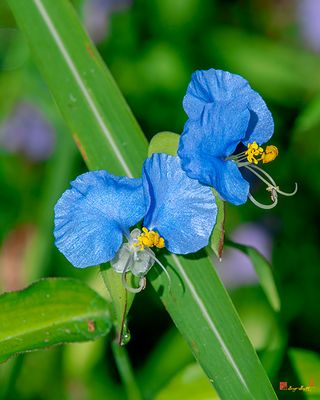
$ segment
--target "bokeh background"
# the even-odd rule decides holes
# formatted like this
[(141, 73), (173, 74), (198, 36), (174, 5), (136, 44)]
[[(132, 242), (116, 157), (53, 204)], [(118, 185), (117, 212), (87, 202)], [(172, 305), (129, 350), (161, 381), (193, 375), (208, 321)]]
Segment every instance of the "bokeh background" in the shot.
[[(268, 171), (283, 190), (291, 191), (297, 181), (300, 189), (293, 198), (280, 198), (277, 208), (263, 211), (249, 202), (241, 207), (227, 205), (225, 228), (227, 237), (236, 242), (254, 246), (271, 262), (282, 303), (281, 316), (275, 316), (260, 288), (250, 260), (237, 250), (225, 248), (222, 262), (215, 260), (219, 272), (229, 290), (249, 335), (265, 366), (280, 399), (320, 399), (320, 360), (317, 353), (320, 348), (319, 288), (320, 280), (319, 212), (320, 175), (320, 2), (315, 0), (115, 0), (75, 0), (74, 5), (91, 37), (114, 76), (148, 138), (160, 131), (181, 132), (186, 119), (181, 104), (192, 72), (197, 69), (223, 69), (244, 76), (266, 101), (274, 116), (276, 129), (272, 141), (279, 149), (279, 157), (268, 167)], [(26, 43), (5, 3), (0, 3), (0, 292), (20, 289), (43, 276), (71, 276), (86, 281), (100, 293), (104, 292), (97, 268), (81, 271), (74, 269), (55, 248), (53, 242), (53, 206), (70, 181), (86, 168), (48, 91), (33, 63)], [(16, 357), (0, 367), (0, 399), (120, 399), (125, 398), (107, 340), (100, 340), (94, 343), (70, 345)], [(131, 337), (128, 348), (138, 380), (143, 383), (146, 398), (167, 399), (211, 399), (212, 389), (150, 286), (135, 299), (129, 318)], [(279, 381), (294, 386), (313, 386), (311, 394), (303, 391), (291, 392), (279, 391)], [(252, 181), (256, 197), (262, 200), (265, 192), (258, 182)]]

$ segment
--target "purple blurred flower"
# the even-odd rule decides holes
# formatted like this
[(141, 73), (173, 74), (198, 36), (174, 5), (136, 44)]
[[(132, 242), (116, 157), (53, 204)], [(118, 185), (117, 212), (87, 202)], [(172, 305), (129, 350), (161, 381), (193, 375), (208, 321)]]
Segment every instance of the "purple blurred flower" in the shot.
[[(216, 264), (220, 277), (228, 288), (235, 288), (241, 286), (258, 283), (257, 277), (250, 260), (247, 255), (236, 249), (231, 248), (227, 248), (225, 248), (221, 262)], [(255, 248), (270, 261), (271, 260), (272, 246), (272, 239), (268, 232), (258, 224), (248, 223), (239, 226), (230, 236), (233, 241), (240, 244), (251, 246)]]
[(86, 0), (84, 4), (84, 20), (86, 28), (90, 36), (95, 43), (99, 43), (106, 37), (108, 29), (108, 17), (114, 12), (126, 9), (131, 5), (131, 0)]
[(320, 52), (320, 0), (299, 0), (297, 7), (297, 16), (303, 38), (308, 46), (315, 51)]
[(4, 149), (11, 153), (21, 153), (29, 159), (33, 161), (38, 161), (47, 160), (53, 151), (55, 142), (55, 133), (53, 128), (45, 118), (39, 109), (27, 102), (21, 102), (17, 104), (8, 120), (0, 127), (0, 146)]

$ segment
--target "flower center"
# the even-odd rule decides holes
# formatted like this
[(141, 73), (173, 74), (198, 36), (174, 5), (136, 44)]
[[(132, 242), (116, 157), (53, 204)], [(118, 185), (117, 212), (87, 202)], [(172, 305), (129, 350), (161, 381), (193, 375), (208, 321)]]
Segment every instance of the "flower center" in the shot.
[(251, 164), (257, 165), (261, 160), (263, 164), (271, 162), (278, 156), (278, 150), (276, 146), (272, 145), (268, 145), (265, 150), (255, 142), (247, 144), (247, 150), (235, 155), (228, 157), (227, 159), (237, 162), (239, 166), (245, 166)]
[[(248, 148), (244, 153), (249, 163), (259, 164), (257, 163), (261, 160), (264, 154), (264, 151), (262, 147), (258, 146), (258, 144), (254, 141), (253, 143), (249, 143), (248, 146)], [(260, 156), (260, 158), (255, 158), (258, 156)]]
[(271, 176), (257, 165), (260, 161), (264, 164), (271, 162), (277, 157), (279, 153), (277, 147), (273, 145), (266, 146), (265, 150), (254, 141), (253, 143), (248, 143), (247, 150), (235, 155), (225, 158), (228, 160), (235, 162), (239, 168), (244, 167), (256, 176), (267, 185), (266, 189), (270, 194), (272, 204), (265, 205), (259, 202), (249, 193), (249, 199), (256, 205), (261, 208), (267, 209), (272, 208), (278, 203), (278, 193), (287, 196), (293, 196), (297, 191), (297, 184), (295, 184), (295, 188), (293, 192), (289, 193), (281, 191), (279, 187)]
[(134, 246), (139, 247), (139, 250), (144, 250), (146, 246), (147, 248), (152, 247), (163, 248), (165, 247), (165, 243), (164, 238), (163, 238), (156, 232), (152, 230), (149, 231), (146, 227), (142, 227), (142, 233), (137, 238), (137, 240), (134, 244)]
[[(261, 147), (254, 141), (253, 143), (249, 143), (247, 147), (249, 148), (244, 152), (249, 163), (254, 163), (256, 166), (260, 160), (264, 163), (268, 163), (274, 160), (278, 155), (278, 150), (276, 146), (272, 145), (267, 146), (265, 150)], [(255, 157), (259, 156), (259, 158)]]
[[(136, 228), (127, 236), (127, 242), (123, 243), (113, 260), (111, 260), (111, 264), (115, 271), (122, 274), (122, 284), (127, 290), (133, 293), (137, 293), (144, 289), (146, 285), (146, 280), (145, 276), (153, 265), (157, 263), (161, 268), (165, 274), (169, 282), (169, 290), (170, 292), (171, 279), (166, 269), (160, 261), (159, 261), (150, 247), (165, 248), (165, 240), (156, 232), (143, 227), (141, 233), (140, 229)], [(139, 283), (139, 287), (132, 287), (128, 285), (126, 278), (127, 272), (131, 272), (134, 275), (140, 278)]]

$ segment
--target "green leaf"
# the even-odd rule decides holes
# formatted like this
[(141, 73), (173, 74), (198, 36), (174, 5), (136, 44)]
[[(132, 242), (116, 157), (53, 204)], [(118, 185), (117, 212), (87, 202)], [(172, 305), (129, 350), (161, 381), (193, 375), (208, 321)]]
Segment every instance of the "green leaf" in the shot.
[(155, 398), (155, 400), (172, 400), (173, 392), (176, 399), (193, 400), (195, 399), (200, 400), (219, 400), (220, 398), (217, 393), (214, 393), (211, 386), (207, 380), (205, 375), (201, 369), (198, 364), (191, 364), (185, 368), (174, 377), (167, 386), (163, 388), (160, 392)]
[(112, 325), (107, 302), (91, 289), (81, 282), (73, 279), (62, 279), (48, 278), (37, 282), (22, 291), (8, 293), (0, 296), (0, 306), (1, 310), (0, 319), (0, 363), (18, 353), (45, 348), (50, 346), (67, 342), (78, 342), (92, 340), (109, 333)]
[(184, 257), (167, 254), (162, 262), (166, 266), (171, 278), (171, 290), (169, 290), (166, 278), (155, 266), (149, 274), (153, 285), (178, 328), (191, 348), (194, 356), (199, 362), (220, 396), (227, 399), (264, 399), (276, 399), (275, 394), (237, 315), (229, 296), (219, 278), (215, 269), (203, 252)]
[(212, 188), (213, 193), (215, 197), (216, 202), (218, 209), (217, 219), (211, 236), (210, 243), (212, 249), (216, 256), (221, 260), (224, 244), (224, 237), (225, 229), (224, 231), (225, 213), (225, 203), (220, 197), (218, 193)]
[[(69, 1), (35, 0), (26, 3), (19, 0), (7, 0), (20, 27), (27, 36), (34, 58), (50, 89), (58, 105), (89, 168), (94, 169), (104, 168), (115, 174), (131, 176), (140, 176), (140, 167), (146, 155), (147, 142), (142, 132), (112, 77), (109, 71), (104, 64), (94, 46), (84, 31), (72, 6)], [(130, 153), (129, 158), (126, 153)]]
[[(147, 144), (135, 120), (112, 78), (82, 28), (69, 2), (62, 0), (33, 0), (29, 3), (18, 0), (7, 0), (20, 26), (26, 34), (33, 50), (35, 59), (66, 120), (70, 127), (88, 165), (92, 169), (106, 168), (113, 173), (139, 176), (143, 161), (147, 153)], [(218, 277), (208, 258), (182, 257), (173, 255), (166, 257), (172, 282), (171, 292), (168, 291), (168, 284), (161, 273), (152, 283), (180, 331), (191, 347), (196, 357), (221, 396), (229, 400), (242, 398), (263, 399), (276, 399), (273, 389), (245, 333), (228, 295)], [(155, 278), (157, 270), (154, 266), (151, 277)]]
[(256, 249), (254, 247), (242, 245), (228, 240), (226, 244), (237, 249), (241, 251), (249, 257), (255, 270), (262, 288), (263, 289), (270, 304), (275, 311), (279, 312), (281, 307), (279, 295), (276, 286), (272, 272), (272, 269), (270, 264), (262, 254)]
[(153, 153), (164, 153), (176, 156), (180, 137), (181, 136), (177, 134), (172, 132), (160, 132), (153, 137), (149, 145), (148, 154), (149, 158)]

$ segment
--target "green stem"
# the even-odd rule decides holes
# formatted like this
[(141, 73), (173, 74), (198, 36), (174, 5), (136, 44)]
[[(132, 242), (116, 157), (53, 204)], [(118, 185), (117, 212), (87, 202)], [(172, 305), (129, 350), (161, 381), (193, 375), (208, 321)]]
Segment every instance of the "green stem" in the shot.
[(127, 393), (128, 400), (143, 400), (138, 386), (135, 379), (129, 357), (126, 350), (124, 346), (120, 346), (116, 341), (113, 341), (111, 345), (113, 354), (117, 365), (120, 376)]

